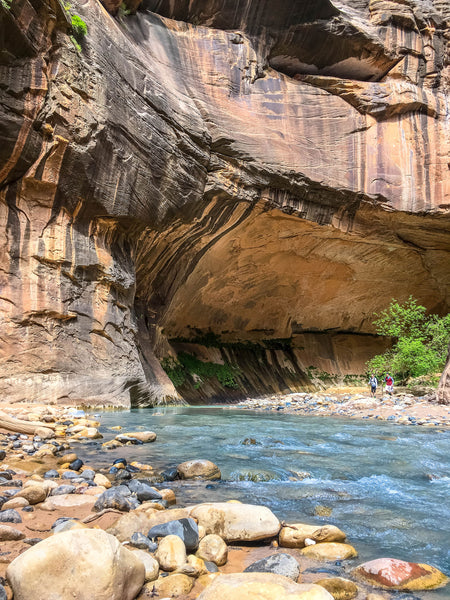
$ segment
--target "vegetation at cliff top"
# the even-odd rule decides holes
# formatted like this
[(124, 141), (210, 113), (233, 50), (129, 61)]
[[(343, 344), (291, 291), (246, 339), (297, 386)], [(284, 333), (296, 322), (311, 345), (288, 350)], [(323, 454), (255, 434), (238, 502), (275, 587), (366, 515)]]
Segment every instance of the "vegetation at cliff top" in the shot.
[(176, 388), (182, 386), (187, 380), (192, 382), (196, 390), (208, 379), (216, 378), (222, 386), (230, 388), (238, 388), (236, 378), (239, 373), (239, 369), (229, 364), (220, 364), (208, 362), (204, 362), (192, 355), (185, 352), (180, 352), (177, 357), (177, 360), (171, 357), (167, 357), (160, 362), (162, 366)]
[(6, 9), (6, 10), (10, 10), (12, 5), (12, 0), (0, 0), (0, 5), (1, 3), (2, 7)]
[(388, 308), (379, 314), (375, 314), (376, 319), (374, 323), (378, 334), (392, 338), (394, 342), (393, 347), (387, 350), (384, 354), (378, 355), (367, 362), (368, 372), (373, 372), (380, 376), (387, 372), (393, 374), (395, 379), (405, 381), (413, 377), (418, 377), (442, 371), (445, 365), (450, 337), (450, 313), (443, 317), (433, 314), (427, 316), (427, 309), (419, 304), (411, 295), (408, 300), (401, 305), (393, 298)]

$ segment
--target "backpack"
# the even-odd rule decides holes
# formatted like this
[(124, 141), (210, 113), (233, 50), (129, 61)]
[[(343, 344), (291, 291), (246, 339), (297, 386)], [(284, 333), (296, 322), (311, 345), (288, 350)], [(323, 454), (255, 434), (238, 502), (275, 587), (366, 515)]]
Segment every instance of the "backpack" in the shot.
[(386, 378), (386, 383), (388, 386), (392, 386), (394, 382), (393, 378), (390, 376)]

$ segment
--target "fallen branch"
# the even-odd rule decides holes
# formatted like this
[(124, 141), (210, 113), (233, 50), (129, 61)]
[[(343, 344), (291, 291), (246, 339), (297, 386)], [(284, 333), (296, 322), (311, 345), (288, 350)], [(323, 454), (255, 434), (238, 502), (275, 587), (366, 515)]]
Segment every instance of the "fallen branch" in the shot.
[(120, 515), (121, 515), (125, 514), (123, 512), (116, 509), (111, 508), (107, 508), (102, 510), (94, 515), (91, 515), (82, 520), (81, 522), (85, 524), (89, 523), (99, 518), (105, 514), (108, 513), (116, 513)]
[(35, 422), (25, 421), (11, 417), (2, 411), (0, 411), (0, 428), (4, 429), (18, 433), (28, 434), (32, 434), (34, 435), (37, 428), (55, 429), (56, 425), (53, 423)]

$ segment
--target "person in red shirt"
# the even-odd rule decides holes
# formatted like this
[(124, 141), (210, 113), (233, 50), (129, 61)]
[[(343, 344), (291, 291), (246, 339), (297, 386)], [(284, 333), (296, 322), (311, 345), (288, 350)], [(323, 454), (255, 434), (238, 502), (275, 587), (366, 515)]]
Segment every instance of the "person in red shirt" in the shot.
[(388, 373), (386, 373), (385, 381), (386, 387), (386, 392), (390, 395), (392, 395), (393, 391), (394, 381), (393, 377)]

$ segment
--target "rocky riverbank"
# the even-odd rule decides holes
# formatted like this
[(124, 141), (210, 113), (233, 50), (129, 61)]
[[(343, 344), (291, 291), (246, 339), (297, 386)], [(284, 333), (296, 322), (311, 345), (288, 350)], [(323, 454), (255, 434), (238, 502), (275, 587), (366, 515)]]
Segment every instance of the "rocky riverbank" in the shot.
[(340, 417), (362, 419), (374, 419), (383, 420), (403, 425), (417, 425), (431, 427), (450, 427), (450, 406), (437, 404), (429, 402), (426, 397), (418, 398), (406, 392), (399, 392), (392, 395), (380, 394), (373, 398), (364, 388), (342, 388), (315, 393), (296, 393), (283, 396), (276, 396), (254, 399), (249, 398), (228, 408), (237, 409), (263, 411), (283, 411), (283, 413), (315, 416)]
[[(448, 578), (432, 566), (402, 561), (389, 557), (361, 564), (358, 558), (358, 549), (343, 531), (331, 524), (309, 525), (299, 516), (296, 522), (281, 522), (267, 507), (245, 504), (235, 501), (179, 506), (173, 490), (165, 482), (175, 477), (187, 482), (193, 479), (217, 480), (221, 478), (220, 466), (205, 460), (186, 461), (178, 465), (175, 473), (159, 472), (151, 465), (116, 457), (123, 445), (158, 444), (157, 431), (125, 431), (117, 426), (114, 440), (106, 443), (115, 451), (110, 466), (99, 468), (94, 461), (86, 465), (77, 455), (77, 448), (101, 437), (98, 423), (76, 409), (41, 405), (3, 405), (3, 429), (0, 430), (0, 598), (19, 600), (48, 600), (52, 592), (62, 599), (93, 600), (125, 600), (174, 597), (206, 600), (267, 597), (294, 600), (388, 600), (400, 591), (406, 591), (408, 600), (425, 598), (421, 592), (445, 585)], [(341, 403), (324, 394), (297, 395), (242, 403), (241, 407), (326, 414), (341, 410), (351, 417), (351, 405), (368, 399), (356, 393)], [(408, 409), (407, 417), (416, 415), (407, 397), (382, 399), (372, 418), (386, 408), (393, 412)], [(443, 412), (440, 418), (433, 414), (439, 425), (446, 424)], [(28, 433), (15, 432), (13, 427), (33, 430)]]

